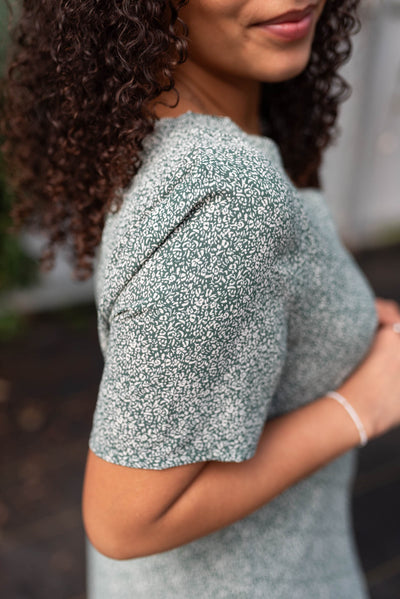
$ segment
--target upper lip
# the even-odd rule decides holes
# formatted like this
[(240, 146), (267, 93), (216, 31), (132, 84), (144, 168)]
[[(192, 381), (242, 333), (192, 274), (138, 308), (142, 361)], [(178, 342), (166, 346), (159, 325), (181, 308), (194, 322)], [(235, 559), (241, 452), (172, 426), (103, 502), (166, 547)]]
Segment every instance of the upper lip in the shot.
[(292, 10), (282, 14), (274, 18), (257, 22), (256, 24), (266, 23), (270, 24), (286, 22), (292, 21), (299, 21), (312, 12), (312, 11), (316, 6), (316, 4), (308, 4), (304, 9), (300, 10)]

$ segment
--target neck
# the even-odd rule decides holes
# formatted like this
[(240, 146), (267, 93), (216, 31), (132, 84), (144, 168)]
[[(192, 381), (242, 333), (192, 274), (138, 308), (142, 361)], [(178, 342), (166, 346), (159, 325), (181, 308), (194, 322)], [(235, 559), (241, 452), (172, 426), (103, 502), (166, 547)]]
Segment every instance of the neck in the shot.
[[(157, 104), (154, 109), (157, 116), (161, 118), (166, 116), (173, 117), (189, 110), (209, 114), (228, 116), (240, 127), (249, 134), (261, 134), (259, 112), (261, 85), (259, 81), (249, 80), (241, 80), (205, 70), (188, 58), (185, 62), (177, 68), (174, 74), (175, 86), (179, 93), (180, 99), (178, 105), (174, 108)], [(176, 102), (176, 95), (171, 92), (164, 92), (156, 99), (171, 104)]]

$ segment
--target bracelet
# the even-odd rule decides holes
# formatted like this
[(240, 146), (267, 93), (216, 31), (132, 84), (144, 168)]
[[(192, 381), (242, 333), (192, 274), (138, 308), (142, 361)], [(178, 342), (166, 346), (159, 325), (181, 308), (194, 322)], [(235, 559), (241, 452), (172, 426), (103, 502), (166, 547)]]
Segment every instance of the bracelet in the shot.
[(342, 395), (335, 391), (329, 391), (324, 395), (331, 397), (335, 399), (342, 404), (352, 418), (358, 429), (360, 436), (360, 441), (359, 447), (365, 446), (368, 442), (368, 438), (364, 427), (357, 413), (349, 402)]

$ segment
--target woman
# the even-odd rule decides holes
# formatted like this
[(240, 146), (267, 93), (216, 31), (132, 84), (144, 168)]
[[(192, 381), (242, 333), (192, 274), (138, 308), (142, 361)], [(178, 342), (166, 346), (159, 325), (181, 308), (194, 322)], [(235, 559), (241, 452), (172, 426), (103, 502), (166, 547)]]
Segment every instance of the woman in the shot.
[(89, 599), (132, 598), (364, 599), (368, 596), (353, 537), (350, 515), (350, 491), (356, 464), (356, 447), (400, 424), (400, 311), (394, 302), (374, 298), (371, 288), (338, 237), (320, 187), (318, 172), (324, 148), (332, 141), (338, 106), (349, 86), (336, 72), (350, 54), (350, 35), (356, 24), (357, 0), (320, 0), (306, 6), (299, 1), (211, 0), (128, 2), (83, 0), (56, 4), (42, 0), (24, 10), (15, 39), (14, 63), (6, 83), (7, 142), (4, 149), (13, 168), (17, 199), (13, 211), (14, 220), (45, 230), (50, 240), (42, 261), (49, 266), (56, 243), (70, 242), (78, 276), (87, 276), (96, 246), (100, 246), (95, 277), (100, 342), (105, 361), (87, 455), (82, 504), (87, 543)]

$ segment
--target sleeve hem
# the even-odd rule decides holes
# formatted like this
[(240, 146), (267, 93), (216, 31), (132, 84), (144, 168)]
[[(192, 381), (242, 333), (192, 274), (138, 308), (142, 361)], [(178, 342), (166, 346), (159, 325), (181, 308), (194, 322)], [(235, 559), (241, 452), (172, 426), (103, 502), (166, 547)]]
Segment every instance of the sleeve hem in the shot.
[(163, 458), (159, 456), (152, 458), (149, 456), (142, 458), (136, 455), (131, 456), (127, 455), (121, 456), (112, 450), (108, 451), (98, 447), (89, 439), (89, 446), (90, 450), (103, 460), (114, 464), (132, 468), (161, 470), (184, 465), (206, 461), (237, 462), (237, 463), (251, 459), (255, 455), (257, 447), (250, 448), (246, 451), (241, 452), (236, 450), (227, 451), (223, 451), (216, 449), (201, 453), (195, 449), (182, 455), (178, 455), (167, 458)]

